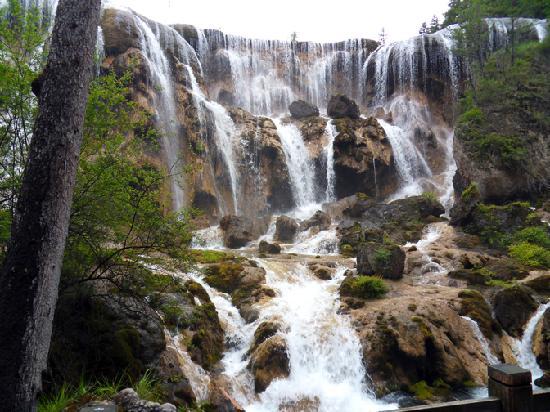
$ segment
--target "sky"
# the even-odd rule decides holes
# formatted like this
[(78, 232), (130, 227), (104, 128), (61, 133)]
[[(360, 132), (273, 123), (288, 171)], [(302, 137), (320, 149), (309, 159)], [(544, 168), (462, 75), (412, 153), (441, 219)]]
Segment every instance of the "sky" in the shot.
[(200, 28), (216, 28), (230, 34), (235, 34), (250, 38), (290, 40), (291, 33), (297, 32), (297, 41), (334, 42), (352, 38), (364, 38), (377, 39), (384, 26), (389, 41), (402, 40), (416, 35), (422, 22), (429, 22), (434, 14), (442, 20), (443, 13), (447, 10), (448, 0), (276, 0), (272, 1), (260, 0), (107, 0), (111, 3), (129, 7), (154, 20), (167, 24), (179, 23), (190, 24)]

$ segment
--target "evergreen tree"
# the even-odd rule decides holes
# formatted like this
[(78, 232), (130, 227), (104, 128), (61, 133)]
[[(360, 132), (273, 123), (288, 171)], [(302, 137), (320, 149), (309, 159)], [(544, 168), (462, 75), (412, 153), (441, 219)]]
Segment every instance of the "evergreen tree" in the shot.
[(419, 30), (419, 34), (421, 35), (428, 34), (429, 32), (426, 22), (423, 22)]
[(382, 26), (381, 31), (379, 34), (379, 42), (382, 46), (386, 44), (387, 38), (387, 33), (384, 27), (383, 28)]
[(439, 18), (435, 15), (433, 15), (433, 16), (430, 23), (429, 32), (431, 34), (435, 33), (441, 29), (441, 25), (439, 23)]

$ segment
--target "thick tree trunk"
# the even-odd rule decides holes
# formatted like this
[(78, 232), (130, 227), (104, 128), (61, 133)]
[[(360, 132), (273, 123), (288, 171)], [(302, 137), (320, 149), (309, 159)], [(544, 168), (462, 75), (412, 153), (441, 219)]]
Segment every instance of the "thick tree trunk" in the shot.
[(0, 273), (0, 411), (13, 412), (28, 412), (36, 410), (36, 396), (41, 387), (41, 374), (46, 366), (59, 281), (79, 156), (86, 103), (93, 70), (93, 61), (100, 10), (100, 0), (61, 0), (58, 5), (50, 51), (39, 98), (39, 110), (18, 204), (10, 243), (4, 265)]

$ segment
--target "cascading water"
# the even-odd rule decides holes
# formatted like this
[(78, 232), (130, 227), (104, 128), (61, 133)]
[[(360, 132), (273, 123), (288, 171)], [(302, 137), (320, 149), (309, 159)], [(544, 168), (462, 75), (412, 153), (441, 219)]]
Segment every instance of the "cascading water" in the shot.
[(392, 405), (385, 405), (376, 401), (366, 382), (359, 341), (347, 318), (338, 314), (338, 304), (337, 289), (346, 268), (339, 267), (331, 281), (321, 281), (315, 278), (303, 264), (297, 263), (290, 264), (258, 259), (258, 263), (266, 270), (267, 284), (276, 291), (277, 295), (260, 313), (260, 319), (280, 318), (287, 329), (280, 332), (287, 342), (291, 370), (289, 378), (276, 380), (260, 395), (258, 400), (245, 407), (247, 411), (256, 412), (278, 411), (284, 405), (291, 405), (295, 402), (304, 401), (317, 407), (313, 408), (321, 412), (356, 411), (373, 411), (393, 409)]
[(133, 15), (135, 26), (138, 27), (142, 53), (149, 67), (151, 75), (158, 89), (158, 93), (160, 98), (156, 103), (157, 114), (162, 131), (162, 141), (171, 179), (172, 198), (174, 210), (179, 211), (185, 206), (185, 199), (181, 181), (182, 169), (179, 142), (177, 129), (175, 121), (177, 117), (170, 71), (170, 66), (161, 46), (159, 39), (153, 32), (149, 25), (137, 15)]
[(327, 137), (327, 143), (324, 149), (324, 153), (326, 160), (326, 181), (327, 183), (325, 199), (326, 202), (330, 202), (335, 200), (335, 190), (334, 186), (335, 182), (334, 159), (334, 141), (337, 134), (336, 126), (332, 122), (332, 120), (328, 120), (327, 123), (325, 133)]
[(545, 304), (541, 305), (529, 321), (526, 326), (521, 340), (515, 340), (513, 350), (519, 365), (520, 366), (531, 371), (533, 380), (540, 378), (543, 374), (543, 372), (539, 365), (533, 352), (533, 341), (536, 328), (545, 313), (550, 307), (550, 302)]
[(290, 177), (293, 194), (297, 208), (304, 208), (315, 203), (315, 187), (313, 170), (314, 170), (307, 148), (305, 146), (300, 130), (292, 123), (285, 124), (279, 119), (274, 120), (276, 125), (278, 134), (280, 138), (286, 161)]
[(474, 320), (466, 316), (461, 316), (469, 325), (482, 348), (487, 361), (488, 365), (492, 365), (500, 363), (500, 361), (496, 355), (491, 351), (490, 345), (488, 341), (481, 331), (477, 322)]

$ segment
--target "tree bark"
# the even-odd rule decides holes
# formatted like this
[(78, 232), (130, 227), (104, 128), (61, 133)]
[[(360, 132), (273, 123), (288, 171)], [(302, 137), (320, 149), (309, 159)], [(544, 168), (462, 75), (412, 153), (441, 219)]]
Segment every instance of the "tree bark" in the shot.
[(93, 61), (101, 4), (101, 0), (60, 0), (58, 7), (47, 64), (43, 74), (43, 82), (39, 99), (39, 109), (12, 230), (12, 236), (0, 276), (0, 411), (13, 412), (30, 412), (36, 410), (36, 396), (41, 387), (41, 374), (46, 367), (63, 255), (67, 234), (75, 180), (79, 157), (88, 91), (93, 72)]

